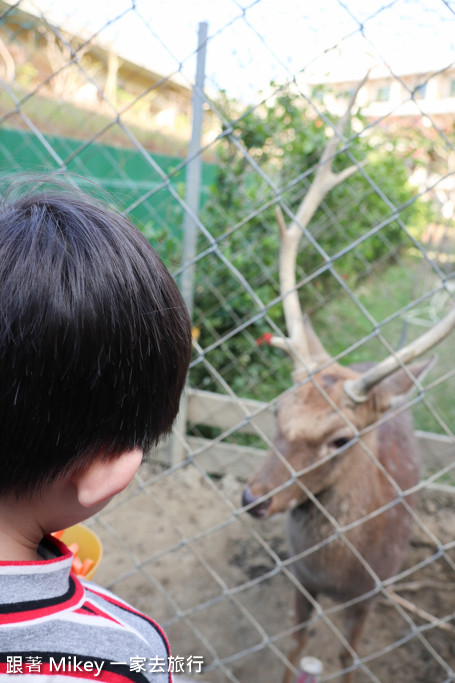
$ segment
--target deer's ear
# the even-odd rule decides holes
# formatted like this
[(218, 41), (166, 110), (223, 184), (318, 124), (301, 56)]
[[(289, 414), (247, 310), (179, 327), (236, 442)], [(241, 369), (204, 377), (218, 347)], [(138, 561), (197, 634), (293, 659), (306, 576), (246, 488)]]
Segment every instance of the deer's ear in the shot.
[(406, 366), (407, 372), (402, 369), (395, 371), (394, 373), (377, 384), (370, 392), (369, 399), (373, 401), (376, 408), (381, 413), (385, 412), (389, 409), (397, 406), (404, 402), (412, 391), (417, 386), (415, 380), (421, 381), (435, 363), (437, 356), (436, 354), (429, 359)]

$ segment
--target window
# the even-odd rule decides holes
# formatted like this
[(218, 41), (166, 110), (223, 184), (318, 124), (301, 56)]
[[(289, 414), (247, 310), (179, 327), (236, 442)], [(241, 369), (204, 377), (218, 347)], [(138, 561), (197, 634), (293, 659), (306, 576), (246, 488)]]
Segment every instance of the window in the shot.
[(376, 100), (379, 102), (387, 102), (390, 98), (390, 85), (386, 85), (378, 87), (376, 95)]
[(425, 83), (417, 85), (414, 89), (413, 94), (413, 98), (417, 100), (421, 100), (425, 98), (426, 88), (427, 83)]

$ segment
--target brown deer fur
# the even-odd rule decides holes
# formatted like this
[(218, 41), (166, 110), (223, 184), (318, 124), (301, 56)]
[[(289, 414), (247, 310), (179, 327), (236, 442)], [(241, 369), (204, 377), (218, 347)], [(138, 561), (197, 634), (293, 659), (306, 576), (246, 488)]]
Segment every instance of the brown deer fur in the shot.
[[(308, 597), (323, 593), (343, 603), (353, 601), (345, 610), (347, 647), (342, 659), (347, 666), (352, 651), (356, 652), (366, 615), (379, 589), (379, 581), (390, 579), (399, 571), (405, 556), (411, 530), (415, 488), (419, 478), (419, 461), (410, 417), (405, 411), (393, 417), (393, 410), (429, 367), (432, 361), (404, 366), (422, 355), (446, 336), (455, 326), (455, 307), (429, 331), (365, 372), (336, 364), (325, 351), (301, 309), (296, 271), (299, 243), (318, 207), (331, 190), (361, 167), (357, 163), (336, 173), (332, 167), (339, 142), (344, 139), (357, 94), (363, 84), (363, 80), (352, 94), (345, 113), (335, 126), (313, 172), (313, 179), (294, 214), (284, 207), (291, 222), (287, 225), (280, 201), (276, 208), (280, 239), (279, 269), (280, 291), (288, 336), (267, 335), (268, 343), (288, 353), (294, 362), (294, 387), (279, 403), (277, 414), (277, 431), (273, 449), (260, 471), (252, 477), (243, 494), (243, 503), (252, 515), (263, 518), (288, 510), (287, 530), (291, 557), (296, 556), (291, 568), (303, 587), (297, 591), (296, 610), (298, 624), (304, 624), (310, 616), (312, 605)], [(294, 667), (305, 640), (305, 631), (304, 627), (298, 632), (297, 643), (287, 658)], [(291, 681), (292, 668), (287, 668), (284, 682)], [(345, 683), (352, 681), (352, 671), (346, 671)]]
[[(375, 426), (377, 421), (385, 417), (396, 399), (408, 392), (413, 387), (413, 377), (419, 377), (430, 364), (426, 361), (398, 371), (375, 386), (364, 403), (354, 403), (343, 390), (344, 381), (359, 378), (360, 372), (334, 363), (314, 374), (287, 394), (279, 403), (277, 411), (277, 427), (274, 448), (259, 471), (250, 479), (242, 500), (254, 516), (265, 517), (288, 510), (287, 533), (290, 556), (299, 557), (290, 567), (303, 587), (313, 597), (323, 594), (343, 603), (355, 600), (355, 604), (345, 609), (345, 637), (351, 648), (356, 651), (366, 616), (377, 594), (376, 583), (392, 577), (399, 571), (405, 557), (412, 526), (412, 517), (408, 509), (414, 505), (415, 493), (412, 489), (419, 482), (419, 459), (410, 416), (405, 410)], [(297, 624), (304, 624), (310, 616), (313, 607), (301, 590), (297, 588), (296, 609)], [(294, 666), (305, 641), (305, 629), (297, 633), (297, 645), (289, 654), (289, 660)], [(350, 658), (348, 650), (342, 654), (343, 665), (348, 666)], [(287, 669), (284, 682), (291, 681), (291, 670)], [(346, 672), (345, 681), (352, 681), (352, 672)], [(306, 492), (315, 497), (317, 504), (309, 498)], [(316, 551), (310, 549), (323, 543)]]

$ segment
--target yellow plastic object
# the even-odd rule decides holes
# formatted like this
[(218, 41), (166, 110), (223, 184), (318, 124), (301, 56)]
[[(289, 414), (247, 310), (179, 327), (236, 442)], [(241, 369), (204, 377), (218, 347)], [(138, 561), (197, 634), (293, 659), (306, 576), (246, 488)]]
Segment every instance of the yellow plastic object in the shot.
[(92, 579), (94, 574), (98, 567), (102, 559), (103, 553), (103, 546), (98, 536), (89, 528), (81, 524), (77, 524), (64, 530), (60, 538), (64, 544), (68, 546), (73, 543), (77, 543), (79, 548), (78, 556), (82, 562), (87, 559), (93, 560), (94, 564), (87, 573), (86, 575), (79, 578)]

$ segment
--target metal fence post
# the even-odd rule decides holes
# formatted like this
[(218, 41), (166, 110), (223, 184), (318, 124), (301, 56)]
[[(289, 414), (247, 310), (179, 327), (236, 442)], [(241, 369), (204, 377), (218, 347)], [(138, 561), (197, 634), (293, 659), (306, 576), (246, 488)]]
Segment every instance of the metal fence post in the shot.
[[(185, 213), (184, 220), (182, 259), (182, 272), (180, 282), (180, 289), (191, 318), (193, 313), (194, 293), (194, 276), (195, 272), (194, 259), (196, 251), (197, 231), (197, 225), (195, 219), (198, 215), (200, 206), (201, 167), (202, 166), (201, 147), (203, 116), (205, 68), (208, 25), (206, 22), (200, 22), (198, 30), (198, 44), (195, 86), (193, 92), (193, 109), (192, 132), (188, 155), (188, 162), (186, 168), (186, 185), (185, 202), (188, 209)], [(185, 392), (181, 401), (179, 414), (174, 429), (171, 451), (172, 464), (176, 464), (184, 458), (185, 452), (184, 442), (186, 429), (187, 413), (187, 397)]]

